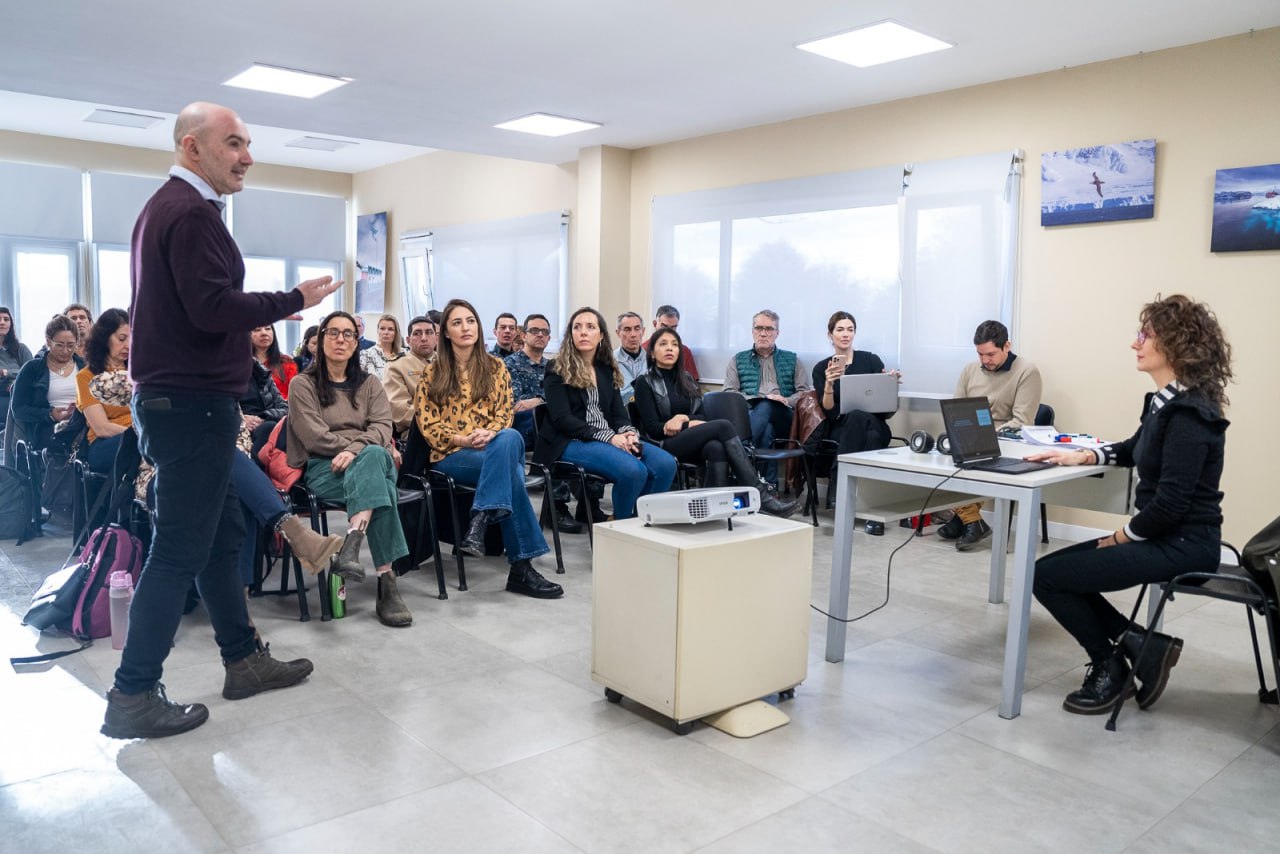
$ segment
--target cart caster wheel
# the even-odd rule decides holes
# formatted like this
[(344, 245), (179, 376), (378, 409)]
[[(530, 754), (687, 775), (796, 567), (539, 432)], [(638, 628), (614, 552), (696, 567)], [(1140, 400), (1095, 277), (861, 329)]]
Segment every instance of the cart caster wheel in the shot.
[(689, 721), (682, 723), (672, 721), (672, 729), (677, 735), (684, 736), (689, 734), (692, 730), (694, 725), (694, 721)]
[(779, 701), (793, 700), (795, 697), (795, 688), (791, 688), (778, 692), (778, 697)]
[(605, 688), (604, 693), (608, 702), (616, 704), (621, 702), (623, 695), (613, 689)]

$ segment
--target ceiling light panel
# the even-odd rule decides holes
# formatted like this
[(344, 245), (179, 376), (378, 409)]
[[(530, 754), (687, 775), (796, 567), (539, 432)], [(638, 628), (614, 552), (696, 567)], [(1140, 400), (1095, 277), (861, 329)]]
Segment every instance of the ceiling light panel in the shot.
[(164, 120), (165, 117), (124, 111), (98, 108), (94, 110), (83, 119), (86, 122), (141, 129), (148, 128)]
[(338, 77), (256, 63), (250, 68), (226, 81), (224, 85), (310, 99), (326, 93), (351, 82), (351, 78)]
[(535, 113), (514, 120), (495, 125), (496, 128), (516, 131), (550, 137), (556, 137), (601, 127), (602, 124), (540, 113)]
[(863, 68), (951, 48), (953, 44), (920, 33), (894, 21), (885, 21), (843, 33), (797, 45), (799, 49), (858, 67)]
[(332, 152), (347, 147), (357, 145), (357, 142), (306, 135), (285, 143), (286, 147)]

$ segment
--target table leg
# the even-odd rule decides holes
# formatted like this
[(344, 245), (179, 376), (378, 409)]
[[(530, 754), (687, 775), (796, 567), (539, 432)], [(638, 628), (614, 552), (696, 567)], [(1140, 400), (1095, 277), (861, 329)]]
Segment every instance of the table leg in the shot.
[(847, 624), (840, 621), (848, 617), (853, 533), (856, 505), (856, 478), (845, 474), (845, 464), (838, 464), (836, 475), (837, 479), (837, 489), (830, 585), (826, 645), (826, 661), (839, 662), (844, 660)]
[(1006, 559), (1011, 503), (1005, 499), (996, 499), (993, 532), (991, 543), (991, 565), (989, 585), (989, 603), (999, 604), (1004, 601), (1004, 588)]
[(1027, 646), (1028, 628), (1034, 576), (1035, 548), (1039, 505), (1041, 501), (1041, 490), (1037, 488), (1030, 491), (1030, 495), (1018, 501), (1014, 534), (1015, 544), (1013, 586), (1009, 612), (1002, 682), (1002, 696), (999, 711), (1000, 718), (1014, 719), (1020, 714)]

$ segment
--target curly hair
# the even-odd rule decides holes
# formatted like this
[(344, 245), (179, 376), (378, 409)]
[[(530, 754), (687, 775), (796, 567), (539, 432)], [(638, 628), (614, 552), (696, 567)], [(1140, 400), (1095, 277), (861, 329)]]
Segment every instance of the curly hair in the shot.
[(656, 372), (658, 367), (655, 355), (655, 349), (657, 344), (663, 336), (673, 337), (677, 346), (676, 361), (674, 365), (674, 369), (677, 388), (684, 396), (692, 400), (701, 396), (701, 392), (699, 387), (692, 377), (681, 365), (681, 357), (684, 351), (682, 339), (677, 330), (665, 327), (659, 327), (651, 335), (646, 345), (647, 353), (647, 367), (650, 373)]
[[(613, 354), (611, 341), (603, 314), (591, 307), (583, 307), (574, 312), (569, 319), (556, 358), (550, 369), (555, 371), (568, 386), (583, 389), (595, 385), (595, 366), (605, 367), (612, 373), (614, 388), (621, 389), (625, 384)], [(580, 354), (573, 342), (573, 325), (578, 316), (592, 314), (602, 335), (590, 362)]]
[(1225, 390), (1232, 377), (1232, 351), (1215, 314), (1207, 305), (1180, 294), (1163, 297), (1157, 294), (1156, 300), (1144, 306), (1140, 314), (1141, 327), (1152, 335), (1156, 349), (1167, 359), (1177, 379), (1190, 390), (1199, 391), (1223, 411), (1229, 403)]
[(130, 323), (129, 314), (124, 309), (112, 308), (104, 311), (90, 329), (85, 346), (86, 362), (92, 374), (99, 374), (106, 370), (106, 363), (110, 350), (110, 340), (121, 327)]
[[(305, 372), (312, 376), (316, 390), (317, 400), (323, 409), (331, 406), (337, 401), (337, 391), (329, 374), (324, 345), (325, 334), (331, 322), (337, 318), (344, 318), (352, 324), (353, 330), (358, 331), (355, 319), (352, 315), (344, 311), (334, 311), (325, 317), (321, 322), (318, 333), (319, 338), (316, 356)], [(348, 395), (353, 407), (358, 405), (358, 392), (369, 375), (361, 366), (357, 349), (352, 354), (346, 363), (344, 381), (348, 386)]]
[[(504, 369), (502, 362), (485, 352), (480, 332), (483, 327), (477, 312), (472, 304), (462, 299), (451, 299), (442, 312), (440, 328), (441, 332), (432, 376), (426, 395), (433, 405), (443, 409), (449, 401), (458, 399), (461, 394), (461, 374), (464, 368), (471, 386), (471, 399), (465, 402), (470, 405), (490, 397), (497, 386), (497, 373), (500, 368)], [(458, 311), (467, 311), (475, 318), (477, 337), (465, 365), (460, 365), (454, 352), (453, 343), (444, 332), (451, 316)]]

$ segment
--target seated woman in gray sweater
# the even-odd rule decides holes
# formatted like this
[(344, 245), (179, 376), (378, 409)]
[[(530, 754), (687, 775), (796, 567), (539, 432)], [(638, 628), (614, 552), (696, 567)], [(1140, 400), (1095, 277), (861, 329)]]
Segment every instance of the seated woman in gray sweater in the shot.
[(362, 581), (366, 574), (359, 561), (360, 546), (366, 534), (378, 577), (377, 616), (386, 626), (408, 626), (413, 619), (398, 591), (392, 562), (409, 553), (397, 511), (396, 470), (391, 450), (392, 429), (390, 407), (380, 381), (361, 369), (358, 354), (358, 330), (353, 316), (339, 310), (328, 315), (320, 325), (320, 344), (315, 362), (290, 384), (289, 416), (286, 421), (288, 463), (304, 470), (304, 482), (320, 499), (344, 503), (349, 521), (348, 536), (336, 559), (335, 571), (349, 581)]
[[(1101, 595), (1141, 584), (1164, 582), (1184, 572), (1215, 571), (1219, 565), (1222, 515), (1219, 483), (1223, 468), (1227, 421), (1222, 414), (1227, 402), (1225, 387), (1232, 377), (1230, 346), (1210, 308), (1178, 294), (1145, 305), (1140, 315), (1140, 327), (1133, 345), (1137, 369), (1149, 375), (1157, 388), (1134, 436), (1096, 450), (1051, 451), (1027, 457), (1067, 465), (1122, 465), (1136, 468), (1139, 478), (1134, 502), (1139, 512), (1113, 534), (1064, 548), (1036, 561), (1033, 594), (1088, 653), (1090, 662), (1082, 688), (1066, 696), (1063, 708), (1078, 715), (1109, 712), (1119, 698), (1144, 634)], [(1139, 707), (1147, 708), (1158, 699), (1182, 650), (1183, 640), (1156, 632), (1136, 674)]]

